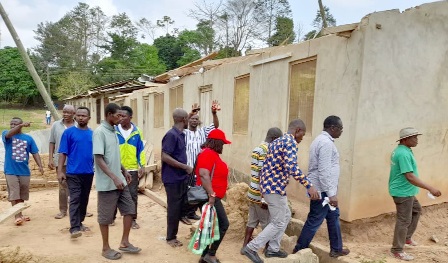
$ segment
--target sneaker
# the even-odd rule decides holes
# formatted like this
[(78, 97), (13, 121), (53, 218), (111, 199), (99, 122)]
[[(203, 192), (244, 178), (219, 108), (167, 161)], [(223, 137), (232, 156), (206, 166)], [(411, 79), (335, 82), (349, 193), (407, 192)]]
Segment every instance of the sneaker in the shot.
[(404, 252), (394, 252), (396, 253), (392, 253), (392, 256), (398, 259), (406, 261), (410, 261), (414, 260), (414, 257)]
[(280, 250), (276, 252), (271, 252), (273, 251), (266, 250), (264, 254), (266, 258), (277, 257), (282, 258), (286, 258), (288, 255), (288, 253), (280, 249)]
[(71, 237), (72, 239), (80, 237), (82, 234), (83, 233), (79, 231), (75, 231), (71, 233)]
[(348, 249), (343, 249), (340, 251), (333, 251), (335, 250), (330, 251), (330, 257), (332, 257), (336, 258), (340, 256), (345, 256), (349, 254), (350, 252), (350, 250)]
[(265, 262), (261, 259), (256, 251), (253, 251), (246, 246), (243, 250), (244, 255), (250, 259), (253, 263), (263, 263)]
[(61, 212), (57, 214), (57, 216), (56, 214), (54, 218), (56, 219), (60, 219), (64, 218), (67, 214), (68, 213)]
[(405, 244), (409, 246), (418, 246), (418, 243), (411, 239), (407, 239)]

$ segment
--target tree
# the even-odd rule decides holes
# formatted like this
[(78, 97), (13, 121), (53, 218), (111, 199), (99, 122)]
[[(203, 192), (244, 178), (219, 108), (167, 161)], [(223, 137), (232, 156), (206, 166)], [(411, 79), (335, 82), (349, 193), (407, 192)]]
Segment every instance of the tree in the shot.
[(81, 94), (85, 92), (89, 89), (95, 86), (97, 84), (93, 80), (91, 73), (86, 71), (70, 71), (56, 78), (59, 84), (54, 90), (55, 95), (60, 98), (64, 98)]
[(152, 41), (155, 39), (155, 31), (157, 27), (157, 25), (151, 24), (153, 23), (145, 18), (141, 18), (140, 20), (136, 22), (136, 25), (139, 30), (141, 34), (141, 38), (145, 39), (148, 38)]
[(4, 49), (0, 49), (0, 66), (0, 81), (1, 85), (0, 94), (0, 99), (3, 101), (25, 104), (31, 104), (40, 98), (40, 95), (31, 76), (28, 71), (23, 61), (17, 48), (9, 47), (5, 47)]
[(265, 34), (260, 37), (265, 41), (269, 44), (273, 42), (269, 40), (272, 36), (277, 23), (278, 23), (277, 19), (280, 17), (292, 19), (292, 12), (288, 0), (260, 0), (257, 2), (256, 11), (257, 15), (256, 16), (258, 22), (266, 29)]
[[(321, 37), (321, 32), (324, 27), (321, 10), (319, 9), (316, 14), (316, 16), (312, 24), (315, 28), (315, 30), (313, 30), (304, 35), (304, 39), (307, 40), (315, 38)], [(330, 12), (329, 7), (325, 6), (323, 8), (325, 12), (325, 19), (328, 27), (329, 26), (336, 26), (336, 20)]]
[(293, 42), (295, 38), (294, 26), (293, 21), (291, 18), (283, 17), (279, 16), (276, 20), (275, 32), (268, 40), (268, 44), (271, 46), (278, 46), (284, 44), (289, 44)]
[(196, 30), (185, 30), (180, 32), (178, 38), (182, 45), (188, 46), (188, 47), (197, 51), (201, 55), (207, 55), (211, 53), (217, 49), (217, 44), (215, 41), (215, 31), (210, 25), (210, 21), (202, 21), (197, 24)]
[[(161, 20), (157, 20), (157, 26), (164, 29), (166, 32), (167, 37), (170, 33), (170, 26), (174, 24), (176, 22), (173, 20), (168, 16), (164, 16)], [(177, 32), (177, 29), (174, 29), (174, 33)]]
[(138, 29), (134, 26), (132, 22), (126, 13), (122, 13), (112, 16), (110, 24), (110, 29), (107, 33), (109, 37), (109, 40), (107, 40), (105, 45), (101, 47), (111, 54), (110, 55), (112, 59), (123, 60), (129, 58), (131, 51), (136, 47), (138, 43), (137, 39)]
[(257, 13), (256, 11), (257, 3), (252, 0), (228, 0), (225, 6), (225, 10), (226, 14), (224, 19), (228, 28), (229, 42), (228, 46), (239, 52), (245, 49), (252, 44), (252, 42), (259, 38), (261, 29), (259, 23), (257, 19)]

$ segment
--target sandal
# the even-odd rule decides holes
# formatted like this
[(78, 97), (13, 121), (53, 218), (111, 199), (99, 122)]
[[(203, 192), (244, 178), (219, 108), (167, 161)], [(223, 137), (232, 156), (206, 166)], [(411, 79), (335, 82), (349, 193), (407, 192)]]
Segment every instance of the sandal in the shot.
[(117, 260), (121, 258), (122, 254), (119, 252), (112, 249), (110, 249), (104, 252), (102, 252), (102, 256), (106, 258), (106, 259), (113, 260)]
[(29, 216), (26, 216), (22, 215), (23, 222), (24, 221), (30, 221), (31, 220)]
[(132, 223), (132, 229), (139, 229), (140, 227), (136, 221), (134, 220)]
[(166, 242), (172, 247), (175, 248), (175, 247), (179, 247), (183, 246), (183, 243), (180, 241), (176, 239), (173, 239)]
[(23, 224), (23, 221), (21, 217), (19, 217), (15, 219), (15, 225), (18, 226)]
[(133, 246), (133, 245), (129, 243), (126, 247), (119, 247), (119, 250), (132, 254), (136, 254), (140, 252), (141, 250), (141, 248)]

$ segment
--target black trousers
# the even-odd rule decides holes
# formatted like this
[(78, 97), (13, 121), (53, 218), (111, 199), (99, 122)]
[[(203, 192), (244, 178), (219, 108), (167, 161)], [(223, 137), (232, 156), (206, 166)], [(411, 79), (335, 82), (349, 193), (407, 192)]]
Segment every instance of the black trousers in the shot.
[(218, 221), (220, 237), (220, 239), (216, 241), (209, 246), (205, 248), (202, 254), (204, 257), (207, 253), (211, 256), (215, 256), (218, 249), (224, 237), (226, 232), (229, 227), (229, 222), (225, 210), (221, 201), (221, 199), (217, 198), (216, 198), (214, 206), (216, 210)]
[(188, 179), (178, 183), (168, 184), (164, 184), (167, 197), (167, 234), (166, 239), (167, 241), (172, 240), (177, 238), (178, 228), (181, 217), (186, 216), (187, 209), (187, 195)]
[(70, 199), (69, 206), (70, 228), (70, 233), (73, 233), (75, 231), (81, 231), (82, 222), (84, 221), (87, 209), (88, 202), (93, 179), (93, 175), (70, 175), (66, 175)]
[(138, 171), (129, 171), (130, 174), (132, 179), (128, 186), (133, 201), (135, 205), (135, 209), (136, 213), (133, 217), (133, 219), (135, 219), (137, 218), (137, 214), (138, 196), (138, 186), (139, 184)]

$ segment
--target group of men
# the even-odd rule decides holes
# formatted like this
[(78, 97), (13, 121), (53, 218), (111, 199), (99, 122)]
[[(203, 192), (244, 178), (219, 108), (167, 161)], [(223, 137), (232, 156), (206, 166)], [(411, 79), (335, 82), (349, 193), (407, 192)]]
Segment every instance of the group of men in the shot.
[[(145, 163), (143, 136), (139, 128), (131, 122), (133, 112), (131, 108), (126, 106), (121, 107), (111, 102), (105, 108), (105, 120), (101, 121), (100, 126), (93, 131), (87, 126), (90, 119), (90, 110), (85, 107), (79, 107), (75, 110), (74, 106), (66, 105), (63, 110), (63, 119), (54, 123), (51, 129), (49, 152), (49, 169), (57, 169), (57, 175), (60, 186), (59, 190), (60, 212), (55, 218), (63, 218), (67, 212), (67, 200), (69, 200), (70, 238), (77, 238), (90, 229), (83, 224), (86, 215), (89, 198), (95, 172), (96, 182), (95, 186), (98, 193), (98, 221), (103, 241), (102, 254), (105, 258), (113, 260), (121, 258), (121, 252), (134, 253), (139, 253), (141, 249), (132, 245), (129, 241), (130, 228), (140, 228), (136, 222), (137, 212), (137, 202), (138, 180), (142, 176)], [(10, 203), (15, 205), (29, 199), (30, 170), (28, 165), (29, 153), (33, 156), (43, 175), (43, 168), (36, 144), (31, 136), (22, 133), (22, 128), (31, 125), (15, 117), (10, 122), (10, 130), (2, 132), (2, 138), (5, 145), (5, 172)], [(109, 246), (109, 225), (113, 223), (118, 209), (123, 217), (123, 233), (118, 252)], [(15, 225), (20, 225), (30, 218), (18, 213), (15, 220)]]
[[(268, 130), (265, 140), (253, 150), (251, 161), (251, 178), (247, 198), (250, 202), (249, 209), (249, 216), (241, 254), (246, 255), (253, 263), (263, 263), (257, 252), (263, 246), (265, 257), (287, 257), (288, 253), (280, 248), (280, 242), (291, 217), (286, 195), (286, 187), (291, 176), (305, 186), (310, 202), (310, 208), (307, 219), (292, 252), (295, 253), (302, 249), (308, 248), (317, 231), (325, 219), (327, 222), (328, 234), (330, 242), (330, 257), (336, 257), (348, 255), (351, 251), (343, 246), (339, 216), (338, 200), (337, 196), (340, 171), (339, 156), (334, 140), (340, 137), (343, 131), (343, 125), (340, 117), (331, 115), (325, 119), (323, 125), (323, 131), (315, 138), (310, 146), (308, 172), (307, 177), (302, 173), (297, 162), (297, 154), (298, 146), (306, 132), (305, 124), (299, 119), (292, 121), (289, 125), (287, 133), (282, 135), (281, 130), (275, 127)], [(389, 191), (396, 205), (397, 213), (396, 223), (391, 251), (392, 256), (398, 259), (409, 261), (415, 258), (403, 251), (404, 245), (415, 246), (418, 245), (412, 238), (417, 226), (421, 211), (421, 207), (416, 197), (419, 187), (428, 190), (428, 195), (441, 196), (441, 191), (425, 183), (419, 179), (417, 166), (411, 147), (417, 146), (419, 132), (413, 128), (403, 128), (399, 134), (399, 144), (391, 154), (391, 166), (389, 184)], [(257, 237), (252, 239), (253, 231), (259, 224), (263, 230)]]
[[(137, 254), (142, 250), (129, 242), (130, 228), (140, 228), (136, 221), (137, 211), (138, 180), (143, 176), (145, 161), (143, 136), (139, 128), (131, 122), (133, 112), (131, 108), (111, 103), (105, 107), (105, 118), (94, 132), (88, 126), (90, 112), (89, 108), (66, 105), (63, 110), (63, 119), (52, 124), (50, 140), (50, 169), (58, 169), (60, 212), (55, 218), (62, 218), (66, 215), (67, 205), (63, 203), (69, 199), (70, 231), (71, 238), (76, 238), (89, 229), (83, 223), (87, 210), (87, 205), (95, 171), (98, 196), (98, 220), (103, 241), (102, 254), (106, 259), (119, 259), (122, 253), (110, 248), (108, 237), (109, 225), (113, 223), (118, 209), (123, 217), (123, 236), (118, 250)], [(258, 263), (264, 262), (256, 252), (265, 246), (265, 257), (287, 257), (288, 253), (280, 248), (280, 242), (291, 217), (286, 194), (286, 187), (291, 176), (305, 187), (310, 201), (310, 212), (292, 253), (308, 247), (323, 221), (327, 221), (331, 257), (345, 256), (351, 252), (343, 246), (339, 217), (338, 186), (340, 171), (339, 154), (334, 141), (344, 132), (341, 118), (331, 115), (323, 121), (323, 130), (310, 145), (308, 172), (306, 176), (299, 167), (297, 157), (298, 146), (306, 132), (306, 126), (300, 118), (291, 122), (286, 133), (275, 127), (268, 130), (265, 140), (253, 150), (251, 161), (251, 180), (247, 197), (250, 202), (248, 223), (241, 252), (253, 262)], [(188, 205), (186, 195), (188, 186), (195, 184), (193, 170), (197, 156), (210, 131), (219, 127), (217, 112), (220, 108), (218, 101), (213, 101), (211, 109), (214, 123), (201, 128), (198, 114), (200, 107), (195, 103), (190, 114), (181, 108), (173, 111), (174, 125), (162, 139), (162, 178), (167, 196), (167, 243), (174, 248), (183, 245), (177, 238), (179, 222), (191, 224), (190, 219), (200, 219), (196, 214), (197, 207)], [(419, 179), (417, 165), (411, 148), (417, 146), (419, 133), (414, 127), (400, 130), (399, 144), (391, 155), (389, 190), (398, 211), (391, 253), (396, 258), (408, 261), (414, 258), (403, 251), (404, 245), (417, 246), (412, 236), (416, 229), (421, 211), (421, 207), (416, 197), (419, 188), (427, 189), (432, 196), (440, 196), (442, 192)], [(43, 168), (36, 144), (31, 136), (22, 133), (22, 128), (31, 125), (16, 117), (10, 121), (10, 130), (3, 131), (2, 138), (5, 148), (5, 171), (9, 200), (13, 206), (29, 199), (30, 170), (27, 164), (30, 152), (43, 175)], [(15, 217), (16, 226), (31, 219), (19, 212)], [(252, 238), (253, 232), (260, 223), (263, 230), (256, 238)]]

